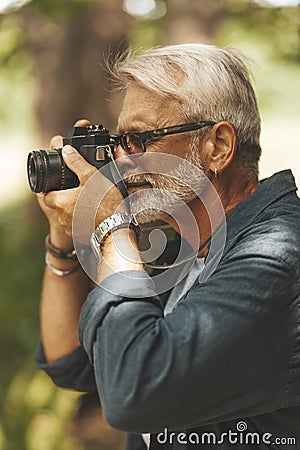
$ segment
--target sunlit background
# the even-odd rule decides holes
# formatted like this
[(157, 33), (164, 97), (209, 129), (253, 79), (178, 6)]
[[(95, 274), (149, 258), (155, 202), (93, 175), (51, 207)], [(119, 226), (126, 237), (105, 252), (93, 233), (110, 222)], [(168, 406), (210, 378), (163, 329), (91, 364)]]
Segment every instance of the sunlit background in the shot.
[[(210, 33), (206, 28), (204, 20), (213, 21), (213, 7), (211, 12), (203, 11), (203, 18), (198, 29), (188, 12), (189, 2), (182, 9), (175, 0), (126, 0), (112, 3), (119, 16), (126, 24), (119, 36), (121, 48), (125, 41), (140, 48), (162, 43), (183, 42), (198, 40), (212, 42), (222, 45), (233, 45), (241, 49), (253, 60), (252, 69), (262, 114), (262, 138), (263, 154), (261, 162), (261, 178), (279, 169), (289, 167), (293, 168), (298, 184), (300, 180), (298, 151), (300, 146), (298, 129), (300, 94), (299, 59), (299, 29), (300, 5), (296, 0), (243, 0), (219, 2), (222, 19), (218, 19), (218, 29)], [(66, 17), (83, 10), (86, 5), (95, 5), (101, 2), (84, 0), (72, 0), (64, 8), (58, 1), (0, 0), (1, 27), (0, 32), (0, 91), (1, 111), (0, 115), (1, 149), (0, 207), (23, 195), (29, 195), (24, 173), (25, 155), (33, 146), (46, 145), (47, 129), (43, 120), (39, 123), (37, 103), (42, 101), (43, 93), (36, 90), (48, 89), (42, 82), (43, 70), (34, 66), (38, 63), (37, 52), (44, 53), (40, 63), (46, 64), (47, 52), (51, 57), (50, 65), (55, 63), (51, 54), (64, 38)], [(101, 51), (109, 52), (109, 42), (106, 48), (99, 45), (99, 53), (94, 56), (95, 67), (102, 57)], [(190, 5), (197, 16), (201, 15), (201, 7), (195, 8), (195, 1)], [(118, 35), (119, 24), (116, 19), (111, 25)], [(8, 170), (2, 170), (10, 165), (14, 167), (14, 175)], [(31, 9), (35, 15), (35, 20), (28, 20)], [(26, 30), (26, 21), (31, 28), (32, 23), (36, 30)], [(101, 33), (94, 33), (97, 39), (101, 39)], [(53, 70), (53, 76), (58, 76), (50, 66), (49, 71)], [(43, 44), (38, 44), (39, 34)], [(182, 17), (177, 16), (181, 8)], [(63, 134), (68, 130), (57, 130)], [(105, 117), (98, 117), (105, 123)], [(41, 134), (45, 139), (39, 141)], [(49, 109), (49, 116), (54, 113)]]
[(70, 0), (65, 2), (58, 0), (0, 0), (0, 214), (0, 307), (1, 329), (0, 352), (1, 361), (0, 382), (0, 450), (103, 450), (123, 448), (124, 434), (111, 431), (103, 419), (96, 399), (56, 389), (43, 373), (36, 370), (33, 360), (38, 336), (38, 306), (44, 254), (43, 239), (47, 231), (46, 222), (37, 208), (34, 197), (27, 186), (26, 173), (26, 156), (31, 149), (46, 148), (52, 134), (66, 134), (76, 118), (86, 117), (95, 123), (103, 123), (113, 132), (121, 102), (102, 67), (105, 55), (113, 55), (130, 47), (141, 49), (156, 45), (199, 41), (223, 46), (230, 45), (240, 49), (249, 57), (262, 118), (262, 143), (261, 178), (282, 169), (291, 168), (300, 186), (300, 122), (300, 2), (293, 0), (184, 0)]

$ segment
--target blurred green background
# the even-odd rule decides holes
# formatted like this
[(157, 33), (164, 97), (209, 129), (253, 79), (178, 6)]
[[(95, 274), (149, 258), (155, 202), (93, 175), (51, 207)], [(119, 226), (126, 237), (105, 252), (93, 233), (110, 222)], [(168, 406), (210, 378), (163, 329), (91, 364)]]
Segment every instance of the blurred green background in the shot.
[(244, 0), (66, 0), (0, 0), (0, 169), (0, 311), (1, 329), (0, 352), (0, 450), (87, 450), (123, 448), (124, 435), (110, 429), (103, 419), (96, 399), (55, 388), (45, 375), (35, 368), (34, 356), (39, 334), (38, 313), (40, 288), (44, 262), (44, 237), (47, 232), (47, 225), (27, 185), (26, 174), (26, 154), (33, 148), (47, 148), (50, 137), (54, 134), (66, 134), (75, 119), (85, 117), (96, 123), (103, 123), (113, 132), (121, 102), (118, 94), (114, 93), (109, 78), (101, 66), (106, 55), (113, 55), (129, 47), (146, 48), (153, 45), (198, 41), (238, 47), (252, 60), (252, 70), (262, 116), (262, 146), (261, 177), (269, 176), (276, 170), (291, 168), (300, 185), (300, 136), (300, 3), (292, 0), (262, 1)]

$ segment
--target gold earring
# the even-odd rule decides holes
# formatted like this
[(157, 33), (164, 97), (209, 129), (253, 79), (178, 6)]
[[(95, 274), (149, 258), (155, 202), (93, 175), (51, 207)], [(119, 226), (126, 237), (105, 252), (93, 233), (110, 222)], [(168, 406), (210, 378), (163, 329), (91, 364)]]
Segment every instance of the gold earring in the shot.
[(214, 175), (216, 179), (218, 176), (218, 172), (216, 167), (214, 170)]

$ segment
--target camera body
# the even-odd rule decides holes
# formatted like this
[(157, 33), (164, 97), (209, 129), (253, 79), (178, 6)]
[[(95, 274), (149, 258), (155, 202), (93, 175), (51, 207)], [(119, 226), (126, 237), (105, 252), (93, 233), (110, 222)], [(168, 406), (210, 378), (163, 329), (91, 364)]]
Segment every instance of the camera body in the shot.
[[(51, 150), (35, 150), (29, 153), (27, 163), (27, 169), (28, 179), (30, 187), (33, 192), (46, 192), (72, 188), (78, 186), (79, 182), (78, 178), (66, 165), (62, 157), (62, 148)], [(108, 163), (113, 159), (113, 151), (116, 143), (115, 136), (110, 135), (108, 130), (100, 124), (81, 127), (74, 127), (68, 135), (63, 138), (63, 145), (71, 145), (92, 165), (99, 169)]]
[(70, 145), (76, 149), (88, 162), (99, 169), (105, 164), (109, 162), (111, 159), (108, 155), (110, 151), (112, 151), (114, 147), (115, 141), (113, 136), (109, 135), (109, 131), (100, 124), (96, 125), (92, 125), (83, 127), (73, 127), (69, 135), (63, 138), (63, 145)]

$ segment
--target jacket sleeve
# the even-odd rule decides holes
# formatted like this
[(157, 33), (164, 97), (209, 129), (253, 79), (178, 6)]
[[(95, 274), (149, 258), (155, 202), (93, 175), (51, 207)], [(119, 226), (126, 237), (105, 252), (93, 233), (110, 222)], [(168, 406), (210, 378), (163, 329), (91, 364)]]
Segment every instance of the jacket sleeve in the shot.
[(96, 387), (93, 368), (90, 363), (86, 354), (82, 347), (79, 347), (67, 356), (52, 364), (48, 364), (45, 357), (42, 343), (40, 343), (36, 353), (36, 363), (39, 368), (45, 371), (57, 386), (78, 391), (89, 392), (96, 392)]
[(132, 432), (157, 432), (166, 427), (171, 430), (188, 428), (231, 419), (266, 413), (282, 407), (288, 389), (290, 365), (294, 339), (291, 330), (295, 328), (295, 315), (292, 309), (300, 293), (294, 270), (273, 251), (274, 246), (263, 237), (262, 241), (238, 247), (224, 258), (212, 276), (204, 283), (194, 285), (184, 301), (180, 302), (174, 311), (165, 317), (150, 279), (145, 272), (125, 272), (112, 275), (90, 293), (82, 310), (79, 328), (80, 339), (94, 367), (97, 385), (106, 419), (113, 427)]

